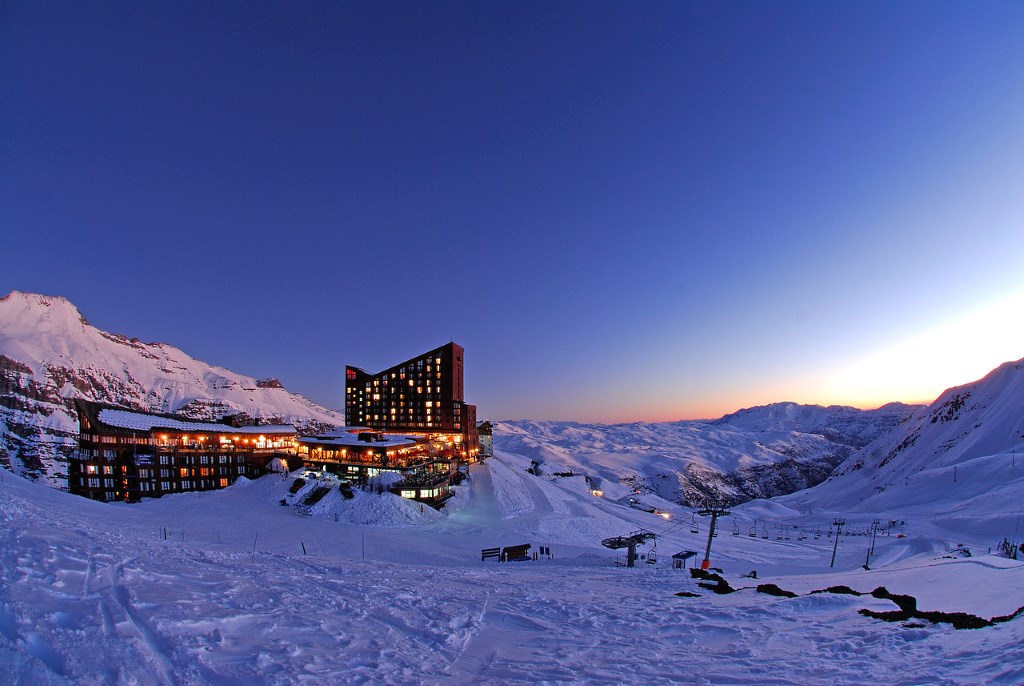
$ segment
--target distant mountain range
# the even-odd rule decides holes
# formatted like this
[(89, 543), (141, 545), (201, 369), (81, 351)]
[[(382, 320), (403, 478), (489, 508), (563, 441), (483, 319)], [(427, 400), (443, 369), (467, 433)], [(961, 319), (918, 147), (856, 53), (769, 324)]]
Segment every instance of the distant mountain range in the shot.
[(610, 480), (629, 483), (639, 490), (654, 493), (667, 500), (696, 507), (711, 498), (732, 504), (791, 493), (814, 485), (826, 479), (834, 468), (870, 442), (908, 420), (920, 408), (896, 403), (868, 412), (851, 407), (804, 405), (785, 402), (742, 410), (713, 421), (686, 421), (657, 423), (601, 424), (517, 421), (496, 423), (496, 447), (531, 458), (542, 475), (585, 473), (594, 483)]
[(268, 422), (293, 423), (303, 432), (344, 424), (343, 414), (322, 407), (301, 396), (286, 391), (276, 379), (258, 380), (198, 361), (177, 348), (163, 343), (147, 343), (101, 330), (89, 324), (73, 304), (63, 298), (16, 292), (0, 299), (0, 466), (42, 479), (54, 486), (64, 486), (67, 458), (74, 446), (79, 424), (73, 403), (76, 398), (113, 403), (137, 410), (179, 413), (195, 419), (214, 419), (239, 413)]

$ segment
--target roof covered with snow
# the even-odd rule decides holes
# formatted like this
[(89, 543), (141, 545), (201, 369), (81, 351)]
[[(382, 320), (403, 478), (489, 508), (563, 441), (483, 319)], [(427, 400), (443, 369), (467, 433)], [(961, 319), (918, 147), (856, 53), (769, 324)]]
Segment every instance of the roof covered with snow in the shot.
[(110, 409), (101, 409), (98, 416), (99, 421), (113, 427), (143, 431), (150, 431), (156, 428), (179, 431), (245, 434), (296, 434), (295, 428), (290, 425), (271, 425), (236, 427), (218, 423), (191, 421), (126, 410)]
[(418, 441), (413, 437), (397, 435), (386, 435), (380, 440), (375, 440), (371, 442), (360, 440), (358, 435), (349, 433), (340, 433), (333, 432), (318, 436), (298, 439), (302, 444), (314, 446), (329, 446), (379, 448), (403, 447), (415, 445)]

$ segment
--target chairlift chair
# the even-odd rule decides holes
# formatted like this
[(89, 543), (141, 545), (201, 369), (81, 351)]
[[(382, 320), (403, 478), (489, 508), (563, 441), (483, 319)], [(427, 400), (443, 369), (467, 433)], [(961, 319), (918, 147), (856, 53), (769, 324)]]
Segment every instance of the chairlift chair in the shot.
[(757, 531), (756, 527), (751, 527), (748, 534), (750, 538), (751, 537), (757, 538)]
[(734, 519), (734, 524), (732, 530), (732, 535), (737, 536), (741, 535), (740, 534), (740, 530), (738, 524)]
[(768, 539), (769, 537), (767, 526), (765, 525), (766, 526), (762, 529), (762, 533), (761, 538), (764, 539)]

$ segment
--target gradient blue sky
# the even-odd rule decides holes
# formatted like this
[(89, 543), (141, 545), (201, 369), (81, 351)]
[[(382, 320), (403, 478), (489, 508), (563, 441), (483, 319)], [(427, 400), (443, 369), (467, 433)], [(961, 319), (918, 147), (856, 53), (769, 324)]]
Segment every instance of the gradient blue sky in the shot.
[(65, 295), (100, 328), (176, 345), (197, 358), (254, 376), (271, 377), (327, 406), (340, 407), (345, 363), (378, 370), (453, 339), (466, 347), (466, 400), (478, 403), (480, 417), (618, 421), (712, 417), (746, 406), (781, 400), (874, 406), (890, 400), (929, 401), (946, 386), (970, 380), (1024, 352), (1024, 2), (634, 2), (98, 3), (7, 0), (0, 8), (0, 289)]

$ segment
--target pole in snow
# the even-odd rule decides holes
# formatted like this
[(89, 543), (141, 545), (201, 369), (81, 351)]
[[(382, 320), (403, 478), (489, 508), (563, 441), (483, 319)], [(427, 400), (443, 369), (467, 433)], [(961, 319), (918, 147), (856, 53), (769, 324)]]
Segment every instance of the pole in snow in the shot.
[(710, 501), (709, 505), (697, 513), (702, 516), (711, 516), (711, 521), (709, 527), (707, 543), (704, 559), (701, 564), (702, 570), (708, 570), (710, 567), (710, 552), (716, 528), (716, 521), (719, 516), (726, 516), (732, 513), (726, 509), (717, 501)]
[(875, 539), (878, 528), (880, 524), (880, 520), (874, 520), (871, 525), (870, 530), (870, 538), (865, 560), (864, 569), (870, 569), (869, 566), (870, 557), (874, 554)]
[(833, 553), (830, 565), (830, 568), (834, 567), (834, 563), (835, 559), (840, 535), (841, 531), (841, 527), (845, 525), (846, 522), (844, 518), (836, 518), (833, 523), (836, 528), (836, 534)]

